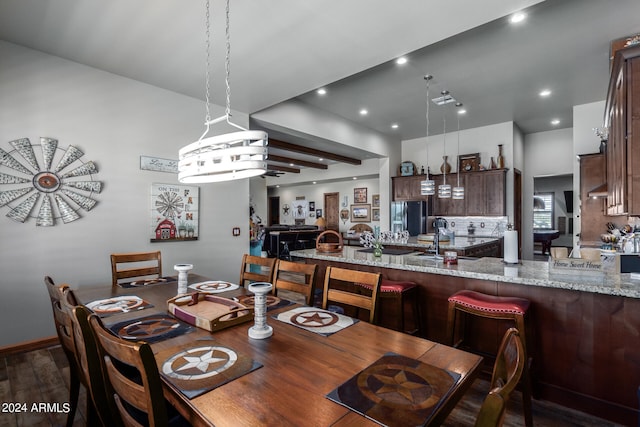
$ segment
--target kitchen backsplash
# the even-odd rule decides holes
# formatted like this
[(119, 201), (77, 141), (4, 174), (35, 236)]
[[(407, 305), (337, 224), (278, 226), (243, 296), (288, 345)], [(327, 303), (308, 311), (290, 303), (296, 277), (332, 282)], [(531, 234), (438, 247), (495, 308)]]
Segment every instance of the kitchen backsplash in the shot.
[[(455, 231), (455, 235), (462, 236), (468, 236), (468, 228), (471, 223), (473, 223), (475, 230), (475, 235), (481, 237), (502, 237), (509, 221), (507, 216), (500, 217), (492, 216), (488, 217), (476, 216), (453, 216), (449, 217), (442, 217), (447, 220), (449, 230)], [(430, 217), (428, 222), (429, 226), (429, 232), (433, 232), (431, 225), (434, 217)]]

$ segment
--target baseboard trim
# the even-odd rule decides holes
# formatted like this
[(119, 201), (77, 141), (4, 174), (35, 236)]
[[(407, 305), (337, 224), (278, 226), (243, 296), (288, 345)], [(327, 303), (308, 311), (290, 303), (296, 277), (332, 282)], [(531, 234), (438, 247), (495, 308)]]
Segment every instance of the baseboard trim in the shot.
[(553, 402), (569, 408), (575, 409), (619, 424), (633, 426), (639, 422), (640, 416), (640, 412), (636, 409), (583, 394), (554, 385), (541, 382), (539, 384), (541, 391), (541, 398), (545, 400)]
[(3, 347), (0, 347), (0, 357), (5, 357), (14, 354), (26, 352), (58, 345), (60, 344), (57, 336), (53, 336), (24, 342)]

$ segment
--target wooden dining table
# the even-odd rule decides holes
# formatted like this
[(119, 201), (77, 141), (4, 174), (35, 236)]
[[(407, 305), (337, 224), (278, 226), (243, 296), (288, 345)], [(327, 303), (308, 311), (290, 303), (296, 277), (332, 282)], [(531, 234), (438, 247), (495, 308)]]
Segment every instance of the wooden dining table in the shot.
[[(374, 426), (379, 424), (326, 397), (329, 393), (389, 352), (405, 356), (459, 375), (450, 391), (432, 414), (427, 425), (439, 425), (444, 421), (480, 372), (482, 357), (441, 344), (360, 321), (327, 337), (275, 319), (271, 316), (300, 306), (296, 304), (268, 311), (267, 323), (273, 328), (273, 335), (266, 339), (252, 339), (248, 337), (248, 328), (254, 325), (252, 321), (211, 333), (197, 327), (191, 332), (150, 344), (155, 354), (177, 346), (187, 348), (195, 344), (215, 342), (231, 348), (258, 363), (261, 367), (191, 399), (187, 398), (167, 376), (162, 375), (165, 398), (194, 426), (264, 426), (268, 425), (289, 426)], [(125, 295), (135, 295), (154, 305), (150, 308), (103, 317), (103, 322), (107, 327), (123, 321), (159, 313), (167, 314), (167, 300), (177, 295), (177, 281), (132, 288), (112, 288), (111, 284), (100, 287), (81, 287), (74, 291), (80, 303), (86, 304), (99, 299)], [(216, 295), (230, 298), (248, 294), (245, 288), (240, 288)], [(209, 279), (195, 274), (189, 274), (189, 283), (203, 282)]]

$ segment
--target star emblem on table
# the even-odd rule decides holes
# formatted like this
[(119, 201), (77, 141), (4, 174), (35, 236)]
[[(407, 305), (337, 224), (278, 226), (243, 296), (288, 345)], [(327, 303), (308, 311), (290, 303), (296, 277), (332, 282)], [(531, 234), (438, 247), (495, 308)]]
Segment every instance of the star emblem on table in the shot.
[(327, 313), (317, 312), (319, 311), (313, 311), (315, 312), (301, 314), (298, 316), (300, 324), (307, 326), (326, 326), (334, 321), (333, 316)]
[(216, 357), (213, 356), (214, 349), (209, 351), (199, 356), (182, 356), (183, 360), (187, 362), (180, 367), (175, 369), (178, 371), (183, 371), (188, 370), (194, 368), (199, 370), (204, 373), (209, 371), (209, 366), (212, 364), (216, 364), (220, 362), (224, 362), (228, 359), (224, 358)]
[(404, 370), (397, 370), (390, 373), (379, 373), (371, 375), (380, 382), (379, 388), (370, 390), (377, 395), (387, 400), (396, 400), (398, 399), (407, 401), (411, 404), (419, 404), (424, 401), (425, 397), (431, 395), (431, 389), (430, 385), (423, 382), (418, 382), (410, 380)]

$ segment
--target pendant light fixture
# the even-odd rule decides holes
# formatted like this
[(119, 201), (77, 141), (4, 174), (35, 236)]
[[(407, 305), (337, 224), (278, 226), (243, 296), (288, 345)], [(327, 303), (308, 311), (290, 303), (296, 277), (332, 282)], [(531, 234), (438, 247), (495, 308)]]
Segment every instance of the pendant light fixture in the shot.
[[(443, 165), (442, 171), (443, 173), (443, 184), (438, 186), (438, 198), (451, 198), (451, 185), (446, 183), (447, 168), (446, 141), (446, 108), (444, 108), (443, 111)], [(443, 100), (445, 99), (449, 93), (446, 89), (441, 92)]]
[[(457, 186), (453, 187), (452, 194), (452, 198), (456, 200), (463, 200), (465, 195), (465, 191), (464, 187), (460, 185), (460, 166), (458, 161), (457, 170)], [(460, 157), (459, 156), (460, 136), (460, 116), (463, 112), (462, 108), (463, 104), (458, 101), (455, 105), (457, 108), (457, 154), (456, 158)]]
[[(266, 161), (267, 155), (268, 136), (266, 132), (260, 131), (252, 131), (231, 122), (231, 113), (230, 100), (231, 96), (230, 83), (230, 59), (229, 0), (226, 3), (226, 48), (225, 65), (226, 107), (224, 115), (212, 120), (210, 114), (209, 75), (210, 25), (209, 0), (205, 2), (206, 12), (206, 49), (205, 98), (206, 110), (205, 125), (206, 129), (199, 140), (184, 147), (179, 150), (178, 178), (181, 183), (195, 183), (218, 182), (251, 177), (264, 174), (267, 169)], [(223, 121), (241, 131), (204, 138), (209, 132), (210, 126)]]
[(425, 143), (427, 155), (426, 158), (426, 176), (425, 180), (421, 181), (421, 195), (425, 195), (427, 196), (435, 194), (435, 181), (430, 178), (428, 156), (428, 149), (429, 127), (429, 111), (430, 99), (429, 95), (430, 81), (434, 77), (431, 75), (425, 75), (424, 78), (426, 82), (427, 90), (427, 96), (426, 121), (427, 125), (426, 130), (426, 143)]

